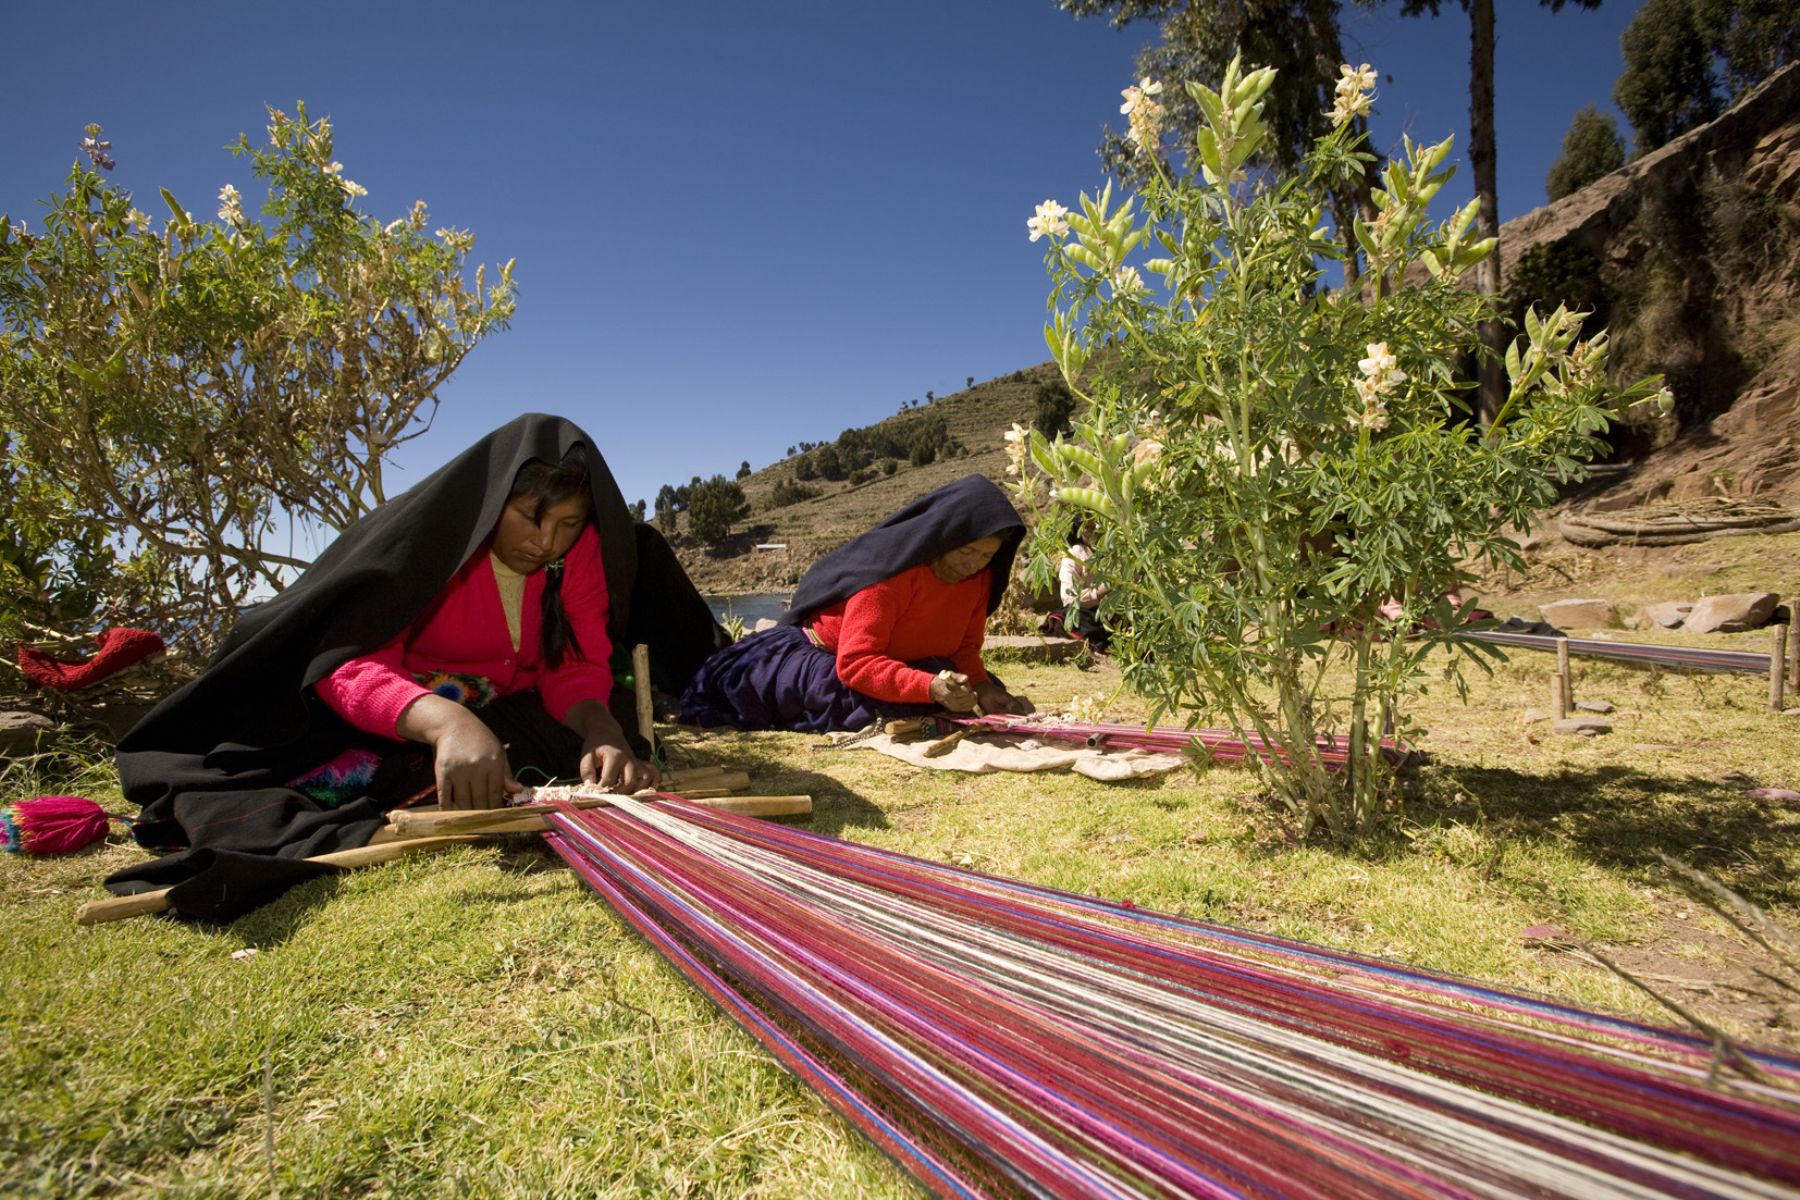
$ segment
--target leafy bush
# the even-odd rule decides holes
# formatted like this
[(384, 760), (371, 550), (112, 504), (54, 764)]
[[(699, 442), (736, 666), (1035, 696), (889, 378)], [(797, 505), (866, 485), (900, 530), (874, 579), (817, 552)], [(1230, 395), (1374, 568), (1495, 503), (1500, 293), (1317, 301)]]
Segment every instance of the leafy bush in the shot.
[(776, 484), (770, 495), (770, 508), (780, 508), (815, 498), (821, 494), (819, 489), (808, 487), (794, 481), (785, 479)]
[[(1111, 587), (1103, 610), (1125, 614), (1113, 644), (1129, 682), (1166, 711), (1223, 716), (1241, 736), (1259, 735), (1284, 751), (1279, 761), (1250, 760), (1301, 827), (1348, 835), (1380, 814), (1390, 778), (1378, 735), (1390, 718), (1406, 736), (1402, 700), (1426, 689), (1429, 656), (1448, 646), (1454, 682), (1477, 644), (1449, 637), (1462, 616), (1445, 597), (1468, 580), (1465, 564), (1520, 563), (1506, 532), (1555, 499), (1555, 481), (1580, 477), (1617, 405), (1651, 395), (1649, 381), (1616, 395), (1606, 387), (1606, 336), (1578, 341), (1578, 313), (1526, 314), (1526, 336), (1505, 353), (1511, 391), (1489, 429), (1469, 422), (1455, 363), (1474, 346), (1489, 303), (1456, 282), (1494, 247), (1468, 238), (1474, 202), (1437, 227), (1426, 223), (1427, 205), (1449, 176), (1450, 143), (1405, 146), (1373, 191), (1374, 219), (1354, 223), (1354, 241), (1368, 261), (1360, 298), (1322, 288), (1326, 265), (1343, 263), (1347, 251), (1324, 223), (1319, 198), (1354, 183), (1367, 157), (1347, 115), (1365, 107), (1375, 76), (1345, 67), (1337, 122), (1290, 177), (1247, 182), (1242, 169), (1268, 135), (1261, 104), (1274, 73), (1232, 63), (1218, 91), (1187, 85), (1204, 116), (1189, 177), (1148, 156), (1140, 196), (1115, 207), (1111, 184), (1073, 213), (1047, 201), (1030, 223), (1034, 239), (1049, 236), (1046, 264), (1055, 282), (1046, 339), (1070, 387), (1088, 406), (1064, 442), (1016, 427), (1008, 437), (1022, 503), (1036, 513), (1031, 572), (1044, 587), (1076, 521), (1091, 526), (1092, 576)], [(1342, 708), (1320, 696), (1335, 629), (1353, 666), (1353, 690)], [(1317, 745), (1324, 732), (1340, 734), (1350, 762), (1342, 778), (1329, 771)], [(1424, 283), (1401, 286), (1412, 265), (1423, 265)], [(1166, 285), (1152, 293), (1139, 265)], [(1429, 617), (1436, 631), (1411, 637)], [(1160, 256), (1133, 262), (1142, 246)]]
[(728, 535), (734, 522), (748, 515), (749, 508), (740, 485), (718, 474), (707, 480), (692, 485), (687, 501), (688, 531), (694, 538), (707, 543), (717, 542)]
[(1071, 418), (1076, 408), (1076, 397), (1061, 379), (1040, 384), (1035, 392), (1035, 407), (1034, 428), (1043, 435), (1051, 438), (1069, 432)]
[(294, 528), (343, 529), (386, 498), (383, 464), (395, 448), (428, 429), (439, 389), (478, 341), (506, 324), (515, 310), (510, 264), (464, 278), (474, 235), (445, 227), (428, 234), (425, 204), (386, 224), (355, 206), (365, 190), (341, 173), (328, 120), (309, 121), (302, 105), (294, 116), (270, 109), (267, 146), (242, 137), (234, 148), (268, 189), (258, 216), (230, 184), (220, 191), (217, 221), (199, 220), (166, 189), (160, 195), (170, 214), (160, 226), (99, 172), (113, 163), (94, 125), (63, 192), (50, 198), (42, 234), (0, 224), (0, 474), (8, 483), (8, 579), (0, 623), (27, 618), (82, 624), (130, 616), (199, 651), (212, 647), (253, 594), (281, 589), (307, 561), (273, 549), (270, 538), (292, 545)]

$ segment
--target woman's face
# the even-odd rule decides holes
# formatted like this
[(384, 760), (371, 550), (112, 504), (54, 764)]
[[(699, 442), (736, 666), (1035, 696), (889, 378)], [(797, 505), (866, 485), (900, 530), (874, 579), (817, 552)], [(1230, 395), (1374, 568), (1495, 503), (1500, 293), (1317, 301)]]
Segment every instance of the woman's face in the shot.
[(531, 574), (568, 551), (587, 522), (588, 508), (583, 496), (575, 496), (561, 502), (545, 505), (534, 521), (537, 501), (528, 495), (511, 498), (505, 506), (495, 529), (491, 552), (509, 569), (522, 574)]
[(932, 561), (932, 571), (942, 582), (955, 583), (968, 578), (986, 568), (1003, 543), (1003, 539), (998, 535), (989, 535), (948, 552)]

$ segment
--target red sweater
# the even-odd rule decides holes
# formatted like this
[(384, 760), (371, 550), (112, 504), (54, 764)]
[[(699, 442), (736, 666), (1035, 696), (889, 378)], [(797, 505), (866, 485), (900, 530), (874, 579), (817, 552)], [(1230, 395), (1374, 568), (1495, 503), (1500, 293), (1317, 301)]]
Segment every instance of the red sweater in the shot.
[(888, 702), (929, 702), (933, 673), (906, 666), (907, 661), (946, 656), (975, 684), (990, 679), (980, 656), (985, 629), (991, 573), (985, 569), (954, 585), (940, 581), (927, 562), (859, 591), (844, 601), (821, 610), (808, 624), (819, 643), (836, 654), (836, 673), (844, 684), (865, 695)]
[(396, 738), (395, 726), (404, 708), (429, 691), (418, 680), (441, 672), (486, 677), (497, 697), (536, 687), (548, 714), (561, 721), (578, 701), (592, 699), (605, 703), (612, 689), (611, 646), (606, 629), (609, 602), (597, 533), (590, 524), (566, 554), (561, 598), (581, 654), (567, 653), (559, 667), (547, 670), (542, 663), (540, 632), (544, 571), (536, 571), (525, 578), (519, 650), (513, 648), (487, 546), (483, 545), (456, 574), (427, 611), (409, 629), (374, 653), (350, 660), (314, 686), (320, 698), (351, 725), (366, 732)]

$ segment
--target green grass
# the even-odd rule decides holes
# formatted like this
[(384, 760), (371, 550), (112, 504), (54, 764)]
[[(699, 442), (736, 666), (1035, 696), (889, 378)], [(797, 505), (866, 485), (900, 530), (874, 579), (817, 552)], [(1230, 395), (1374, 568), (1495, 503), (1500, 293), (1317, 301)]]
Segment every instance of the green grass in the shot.
[[(309, 884), (226, 929), (153, 918), (79, 929), (72, 917), (103, 875), (141, 855), (120, 843), (67, 859), (0, 862), (0, 893), (11, 921), (0, 1007), (0, 1191), (8, 1195), (911, 1196), (913, 1185), (624, 928), (603, 903), (529, 838), (409, 860)], [(1753, 953), (1677, 888), (1655, 853), (1663, 850), (1710, 872), (1793, 926), (1800, 911), (1800, 807), (1745, 796), (1748, 786), (1800, 784), (1800, 721), (1762, 712), (1763, 681), (1654, 674), (1621, 666), (1577, 664), (1577, 693), (1617, 703), (1616, 732), (1593, 740), (1554, 739), (1519, 715), (1545, 703), (1548, 657), (1522, 654), (1476, 685), (1470, 705), (1437, 694), (1418, 705), (1431, 761), (1407, 779), (1393, 830), (1345, 848), (1294, 840), (1243, 770), (1224, 768), (1111, 786), (1072, 776), (968, 775), (920, 770), (867, 751), (817, 749), (819, 737), (681, 732), (673, 748), (682, 759), (745, 765), (762, 793), (810, 792), (819, 831), (1001, 874), (1375, 953), (1664, 1020), (1655, 1002), (1577, 953), (1558, 953), (1520, 936), (1529, 925), (1552, 923), (1663, 980), (1687, 971), (1701, 983), (1670, 994), (1738, 1035), (1795, 1047), (1800, 1037), (1720, 980), (1744, 977)], [(1046, 706), (1116, 687), (1114, 667), (1007, 665), (1006, 678)], [(0, 781), (7, 801), (59, 782), (16, 772)], [(118, 800), (95, 773), (75, 782), (102, 802)]]

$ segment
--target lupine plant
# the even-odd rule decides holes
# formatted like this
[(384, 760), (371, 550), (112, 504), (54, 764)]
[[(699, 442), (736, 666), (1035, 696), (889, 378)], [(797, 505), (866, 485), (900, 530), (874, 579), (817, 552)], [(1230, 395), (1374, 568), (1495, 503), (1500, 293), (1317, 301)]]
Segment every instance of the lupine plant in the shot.
[[(1096, 553), (1089, 570), (1110, 588), (1103, 610), (1128, 683), (1155, 701), (1154, 717), (1221, 718), (1241, 736), (1256, 734), (1285, 753), (1256, 767), (1300, 828), (1347, 836), (1368, 825), (1394, 798), (1382, 736), (1414, 738), (1402, 701), (1425, 690), (1436, 651), (1450, 650), (1443, 678), (1463, 689), (1463, 668), (1486, 650), (1450, 636), (1474, 602), (1457, 599), (1481, 567), (1519, 561), (1509, 529), (1526, 527), (1599, 450), (1611, 413), (1659, 394), (1653, 380), (1614, 390), (1606, 378), (1606, 335), (1579, 342), (1580, 313), (1530, 314), (1506, 361), (1511, 396), (1489, 427), (1470, 420), (1465, 366), (1487, 305), (1457, 281), (1494, 248), (1469, 236), (1475, 204), (1433, 224), (1426, 207), (1450, 176), (1450, 143), (1405, 146), (1373, 190), (1374, 216), (1353, 228), (1365, 265), (1357, 291), (1333, 290), (1346, 251), (1323, 222), (1321, 199), (1367, 168), (1351, 117), (1368, 112), (1375, 72), (1345, 65), (1333, 125), (1291, 178), (1250, 177), (1245, 169), (1266, 134), (1261, 101), (1275, 74), (1233, 63), (1218, 90), (1187, 84), (1205, 119), (1182, 171), (1157, 158), (1160, 85), (1148, 79), (1124, 92), (1132, 139), (1149, 163), (1138, 195), (1118, 201), (1110, 184), (1071, 210), (1048, 200), (1027, 223), (1033, 241), (1049, 238), (1046, 263), (1054, 282), (1045, 337), (1066, 381), (1087, 404), (1069, 436), (1052, 439), (1017, 426), (1008, 436), (1021, 499), (1035, 514), (1031, 567), (1044, 580), (1072, 527), (1082, 526)], [(1350, 753), (1346, 771), (1330, 772), (1317, 746), (1323, 736)], [(1332, 661), (1347, 660), (1353, 674), (1347, 696), (1326, 683)]]

